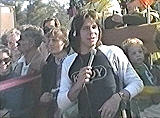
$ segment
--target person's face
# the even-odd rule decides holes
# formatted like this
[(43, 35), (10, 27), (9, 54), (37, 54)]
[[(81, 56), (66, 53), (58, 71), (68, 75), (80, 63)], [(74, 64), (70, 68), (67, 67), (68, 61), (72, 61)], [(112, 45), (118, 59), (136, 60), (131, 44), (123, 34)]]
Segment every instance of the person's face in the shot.
[(0, 75), (2, 76), (6, 75), (10, 73), (11, 63), (11, 59), (7, 53), (5, 52), (0, 52)]
[(8, 43), (8, 48), (12, 50), (17, 49), (17, 44), (18, 46), (17, 42), (20, 38), (20, 35), (17, 35), (16, 33), (12, 33), (7, 37)]
[(99, 32), (98, 25), (95, 23), (97, 22), (95, 22), (89, 18), (88, 18), (86, 19), (85, 20), (85, 21), (80, 31), (80, 38), (81, 38), (80, 42), (80, 46), (81, 50), (86, 49), (88, 49), (95, 45), (96, 45), (97, 42), (99, 37)]
[(48, 40), (48, 44), (49, 52), (55, 55), (60, 54), (64, 48), (65, 44), (63, 40), (58, 37), (49, 37)]
[(45, 23), (45, 27), (46, 27), (50, 28), (55, 27), (55, 22), (56, 21), (52, 20), (50, 21), (49, 21)]
[(32, 45), (27, 38), (28, 37), (26, 37), (23, 35), (21, 35), (21, 37), (18, 41), (18, 50), (23, 53), (29, 52), (27, 51), (32, 47), (33, 43)]
[(128, 50), (128, 54), (130, 61), (134, 64), (142, 64), (144, 60), (144, 53), (142, 47), (139, 45), (133, 45), (129, 47)]

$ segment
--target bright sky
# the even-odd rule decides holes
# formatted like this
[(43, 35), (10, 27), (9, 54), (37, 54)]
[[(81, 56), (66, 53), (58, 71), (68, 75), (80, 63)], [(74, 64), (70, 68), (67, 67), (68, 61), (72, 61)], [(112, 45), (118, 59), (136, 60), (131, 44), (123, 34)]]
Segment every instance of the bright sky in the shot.
[(61, 4), (63, 4), (61, 5), (65, 4), (69, 3), (70, 0), (55, 0), (57, 1)]
[[(61, 4), (59, 5), (65, 5), (66, 8), (68, 8), (67, 3), (69, 3), (70, 0), (55, 0)], [(23, 5), (22, 10), (24, 10), (27, 6), (29, 4), (28, 1), (25, 1)], [(47, 0), (42, 0), (43, 3), (47, 3), (49, 1)]]
[[(69, 3), (70, 0), (55, 0), (58, 2), (62, 5), (67, 5), (65, 4)], [(49, 1), (47, 0), (42, 0), (42, 2), (47, 3)]]

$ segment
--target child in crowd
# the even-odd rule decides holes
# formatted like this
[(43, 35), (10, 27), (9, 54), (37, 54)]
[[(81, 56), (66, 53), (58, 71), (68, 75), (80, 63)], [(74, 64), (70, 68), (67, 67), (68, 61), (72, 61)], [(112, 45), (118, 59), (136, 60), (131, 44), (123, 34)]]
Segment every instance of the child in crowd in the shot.
[(136, 38), (133, 38), (125, 40), (122, 44), (122, 48), (123, 48), (126, 54), (130, 60), (138, 74), (139, 74), (144, 83), (144, 85), (154, 85), (156, 84), (155, 80), (156, 81), (150, 71), (146, 64), (144, 63), (145, 59), (145, 54), (147, 54), (146, 49), (143, 45), (143, 43), (140, 39)]
[[(156, 90), (157, 86), (157, 82), (159, 78), (151, 73), (151, 71), (149, 67), (144, 63), (145, 61), (146, 49), (143, 44), (143, 43), (140, 39), (136, 38), (130, 38), (126, 40), (122, 43), (122, 48), (123, 48), (125, 52), (132, 64), (136, 71), (139, 75), (141, 78), (143, 82), (146, 87), (151, 87), (154, 93), (155, 92), (157, 92), (153, 90)], [(149, 95), (144, 99), (146, 100), (142, 99), (134, 100), (134, 98), (131, 102), (131, 107), (133, 107), (133, 117), (138, 118), (140, 117), (140, 112), (142, 113), (146, 108), (156, 103), (158, 103), (157, 98), (158, 97), (160, 97), (156, 95), (151, 94), (154, 96)], [(146, 90), (145, 88), (143, 92)], [(143, 115), (142, 117), (144, 117)]]

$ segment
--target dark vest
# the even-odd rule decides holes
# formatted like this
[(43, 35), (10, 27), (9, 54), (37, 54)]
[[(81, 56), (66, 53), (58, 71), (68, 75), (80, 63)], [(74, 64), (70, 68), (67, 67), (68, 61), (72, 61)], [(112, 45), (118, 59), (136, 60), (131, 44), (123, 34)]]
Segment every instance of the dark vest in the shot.
[[(98, 109), (102, 106), (104, 102), (110, 98), (114, 93), (116, 93), (117, 88), (116, 83), (115, 76), (109, 62), (107, 58), (102, 52), (98, 50), (93, 62), (92, 67), (93, 67), (92, 72), (92, 76), (89, 83), (84, 86), (80, 93), (78, 97), (78, 105), (79, 111), (81, 118), (100, 118), (100, 114), (98, 111)], [(87, 55), (78, 55), (72, 65), (69, 71), (69, 76), (73, 82), (74, 82), (80, 69), (81, 68), (88, 65), (87, 64), (90, 56), (90, 54), (85, 54)]]
[(56, 63), (55, 62), (55, 57), (53, 55), (49, 55), (49, 56), (46, 61), (47, 61), (47, 62), (46, 66), (45, 64), (42, 70), (42, 93), (45, 92), (50, 92), (52, 88), (56, 88), (56, 78), (55, 80), (57, 72), (57, 67), (58, 67)]

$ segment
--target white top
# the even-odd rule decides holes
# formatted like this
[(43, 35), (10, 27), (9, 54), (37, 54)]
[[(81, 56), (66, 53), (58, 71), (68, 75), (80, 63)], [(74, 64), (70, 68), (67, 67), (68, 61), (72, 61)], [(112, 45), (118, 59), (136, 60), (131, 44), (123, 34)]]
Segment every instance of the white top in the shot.
[[(115, 74), (118, 75), (119, 79), (124, 83), (124, 88), (122, 89), (125, 89), (130, 93), (131, 97), (131, 98), (138, 94), (139, 93), (143, 90), (143, 83), (142, 81), (128, 60), (126, 56), (120, 48), (116, 46), (108, 46), (102, 45), (98, 47), (107, 57), (112, 67)], [(67, 95), (69, 91), (72, 86), (72, 82), (69, 77), (68, 74), (70, 68), (75, 59), (78, 54), (76, 53), (73, 54), (67, 57), (64, 61), (62, 65), (61, 80), (60, 86), (60, 90), (58, 94), (57, 102), (60, 109), (64, 110), (66, 109), (73, 104), (75, 103), (73, 102), (71, 102)], [(117, 60), (119, 61), (115, 61), (115, 59)]]
[(23, 55), (18, 61), (17, 63), (23, 63), (21, 74), (21, 76), (27, 75), (28, 70), (30, 65), (30, 62), (27, 66), (25, 58)]

